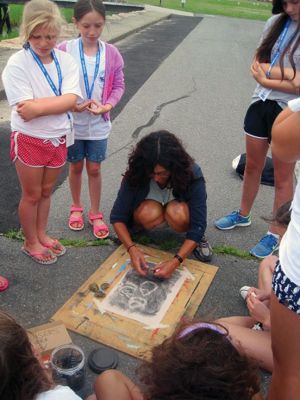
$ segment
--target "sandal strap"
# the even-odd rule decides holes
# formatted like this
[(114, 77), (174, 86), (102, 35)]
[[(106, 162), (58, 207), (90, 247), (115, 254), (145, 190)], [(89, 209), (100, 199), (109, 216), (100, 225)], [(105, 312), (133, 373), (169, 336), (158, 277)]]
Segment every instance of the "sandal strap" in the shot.
[(75, 212), (83, 212), (83, 207), (76, 207), (72, 205), (70, 208), (70, 213)]
[(97, 219), (103, 219), (103, 215), (100, 211), (98, 214), (89, 214), (89, 217), (90, 221), (93, 221)]

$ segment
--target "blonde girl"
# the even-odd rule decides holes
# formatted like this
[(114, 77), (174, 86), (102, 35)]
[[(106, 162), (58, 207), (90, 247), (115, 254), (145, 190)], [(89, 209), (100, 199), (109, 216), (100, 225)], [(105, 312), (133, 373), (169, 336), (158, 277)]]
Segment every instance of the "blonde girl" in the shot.
[(71, 140), (71, 116), (68, 111), (72, 109), (81, 93), (79, 85), (79, 76), (77, 63), (66, 53), (54, 49), (63, 21), (58, 8), (54, 3), (48, 0), (32, 0), (25, 5), (22, 19), (21, 32), (24, 42), (23, 49), (11, 56), (3, 72), (2, 77), (8, 101), (12, 108), (11, 117), (12, 134), (11, 139), (11, 159), (15, 164), (22, 191), (21, 199), (19, 205), (19, 217), (25, 238), (22, 251), (35, 261), (41, 264), (51, 264), (57, 261), (57, 258), (65, 253), (65, 249), (59, 241), (49, 236), (46, 231), (50, 204), (50, 197), (54, 186), (66, 158), (66, 146)]
[(93, 227), (93, 233), (96, 238), (103, 239), (109, 235), (108, 227), (103, 220), (103, 216), (100, 210), (101, 184), (101, 163), (106, 157), (107, 141), (111, 128), (109, 112), (119, 101), (124, 91), (123, 60), (118, 50), (113, 46), (100, 40), (105, 23), (105, 9), (101, 0), (78, 0), (74, 7), (74, 22), (80, 33), (80, 38), (63, 43), (58, 47), (73, 55), (78, 62), (80, 73), (80, 86), (85, 100), (77, 104), (73, 112), (74, 120), (75, 144), (68, 149), (68, 161), (70, 162), (69, 179), (73, 203), (71, 207), (68, 225), (71, 230), (80, 230), (84, 229), (83, 206), (81, 202), (81, 184), (85, 158), (88, 178), (90, 205), (88, 217), (90, 223)]

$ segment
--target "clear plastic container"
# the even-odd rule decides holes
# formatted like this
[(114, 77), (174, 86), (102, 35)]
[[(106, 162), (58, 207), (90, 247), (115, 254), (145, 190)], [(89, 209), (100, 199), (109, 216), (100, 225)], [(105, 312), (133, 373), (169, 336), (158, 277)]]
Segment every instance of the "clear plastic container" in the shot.
[(81, 348), (75, 345), (71, 344), (61, 346), (53, 350), (50, 359), (50, 363), (52, 370), (53, 378), (56, 383), (68, 386), (74, 390), (78, 390), (82, 388), (84, 384), (85, 380), (85, 356)]

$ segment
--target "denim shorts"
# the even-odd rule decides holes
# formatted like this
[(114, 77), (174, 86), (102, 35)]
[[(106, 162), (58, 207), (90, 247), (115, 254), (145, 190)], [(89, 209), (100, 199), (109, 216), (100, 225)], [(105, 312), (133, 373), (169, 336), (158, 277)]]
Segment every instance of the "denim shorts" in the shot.
[(278, 260), (274, 271), (272, 283), (272, 287), (275, 294), (279, 302), (285, 306), (292, 311), (300, 315), (300, 287), (298, 286), (289, 279), (282, 270), (279, 260)]
[(68, 148), (68, 155), (67, 160), (70, 162), (77, 162), (82, 160), (86, 158), (88, 160), (93, 162), (100, 163), (106, 159), (107, 145), (107, 138), (102, 140), (75, 140), (74, 144)]

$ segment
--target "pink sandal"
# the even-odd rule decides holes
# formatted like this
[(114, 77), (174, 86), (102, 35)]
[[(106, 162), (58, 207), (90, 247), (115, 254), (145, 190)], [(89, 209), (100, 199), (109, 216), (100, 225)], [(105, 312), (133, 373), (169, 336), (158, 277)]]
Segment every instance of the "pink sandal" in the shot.
[[(104, 239), (108, 237), (109, 235), (109, 231), (108, 226), (104, 223), (103, 219), (103, 215), (101, 212), (97, 214), (93, 214), (89, 213), (89, 222), (93, 227), (93, 232), (94, 236), (98, 239)], [(95, 220), (99, 220), (99, 219), (103, 221), (102, 225), (95, 225), (94, 222)], [(99, 235), (100, 231), (101, 232), (105, 232), (100, 236)]]
[(9, 284), (8, 279), (2, 276), (0, 276), (0, 292), (4, 291), (8, 288)]
[[(68, 224), (70, 229), (74, 231), (79, 231), (83, 229), (84, 227), (83, 212), (83, 208), (81, 207), (76, 207), (72, 205), (70, 209), (70, 214)], [(81, 212), (81, 215), (79, 216), (75, 216), (71, 214), (74, 212)], [(74, 223), (77, 223), (81, 226), (77, 227), (74, 227), (73, 225)]]
[(50, 265), (55, 263), (56, 261), (57, 263), (57, 256), (52, 253), (50, 249), (45, 248), (44, 251), (40, 252), (32, 252), (28, 250), (24, 247), (23, 248), (22, 246), (21, 251), (28, 256), (34, 261), (40, 264), (45, 265)]

